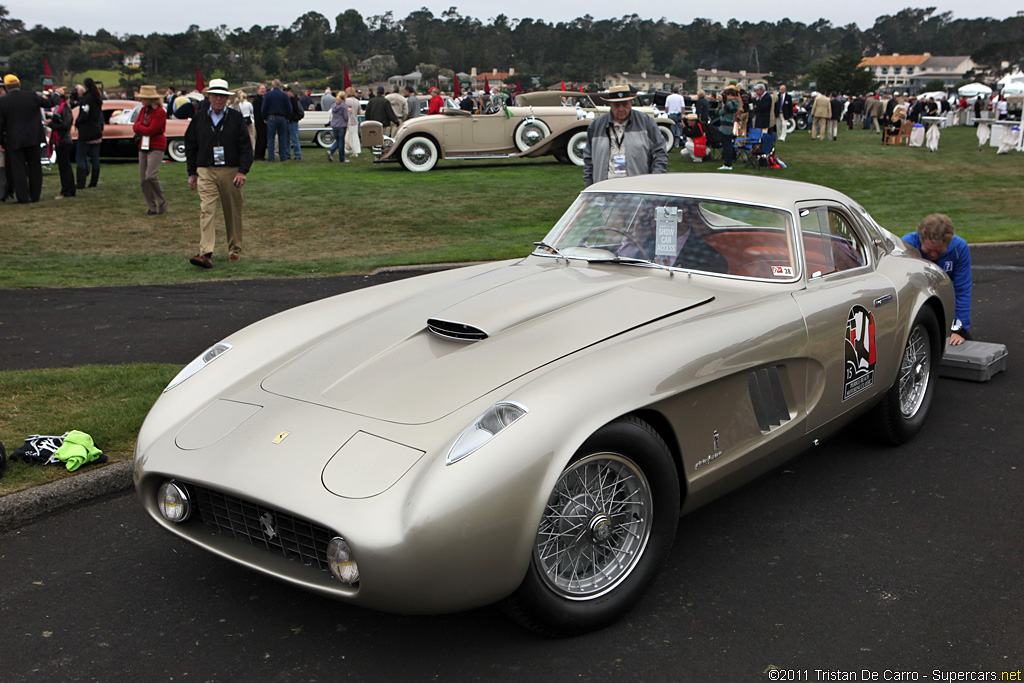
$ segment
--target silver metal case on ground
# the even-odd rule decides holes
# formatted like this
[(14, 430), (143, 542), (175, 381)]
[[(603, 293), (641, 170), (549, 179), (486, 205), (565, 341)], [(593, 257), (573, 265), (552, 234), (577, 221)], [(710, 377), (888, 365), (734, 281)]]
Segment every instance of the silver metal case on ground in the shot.
[(966, 341), (960, 345), (947, 347), (939, 369), (940, 376), (950, 378), (979, 382), (985, 382), (1006, 368), (1008, 352), (1005, 345), (1001, 344), (976, 341)]

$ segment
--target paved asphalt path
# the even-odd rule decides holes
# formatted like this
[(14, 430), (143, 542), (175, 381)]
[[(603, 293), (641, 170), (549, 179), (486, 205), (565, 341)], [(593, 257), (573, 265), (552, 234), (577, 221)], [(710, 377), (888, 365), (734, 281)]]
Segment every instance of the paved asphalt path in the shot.
[[(0, 535), (0, 678), (7, 683), (26, 681), (693, 681), (715, 683), (772, 680), (771, 667), (792, 670), (788, 680), (980, 680), (1024, 668), (1024, 468), (1020, 362), (1024, 349), (1020, 301), (1024, 286), (1024, 247), (975, 248), (975, 330), (977, 337), (1009, 346), (1009, 369), (984, 385), (942, 378), (925, 432), (900, 450), (877, 445), (869, 437), (870, 425), (859, 424), (779, 469), (683, 518), (669, 565), (644, 600), (621, 623), (589, 636), (553, 641), (534, 638), (490, 608), (452, 615), (413, 617), (377, 613), (339, 604), (246, 571), (169, 536), (146, 518), (131, 494), (109, 496)], [(311, 281), (230, 282), (180, 286), (0, 293), (0, 357), (7, 367), (40, 367), (88, 362), (164, 361), (182, 363), (232, 329), (276, 310), (361, 284), (360, 278), (328, 278)], [(857, 672), (854, 679), (827, 672)]]

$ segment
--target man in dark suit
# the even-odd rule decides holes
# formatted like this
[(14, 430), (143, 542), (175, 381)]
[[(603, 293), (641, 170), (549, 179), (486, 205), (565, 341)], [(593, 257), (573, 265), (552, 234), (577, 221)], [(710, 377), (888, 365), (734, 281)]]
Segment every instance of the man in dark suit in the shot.
[(788, 94), (785, 85), (780, 85), (778, 91), (775, 103), (776, 124), (777, 136), (777, 141), (785, 141), (787, 132), (786, 129), (786, 121), (793, 117), (793, 105), (792, 96)]
[(266, 86), (261, 83), (258, 87), (255, 95), (252, 100), (254, 115), (254, 121), (256, 132), (256, 138), (254, 154), (254, 159), (262, 161), (266, 159), (267, 145), (267, 124), (262, 115), (262, 109), (265, 93), (266, 95)]
[(772, 109), (772, 101), (771, 97), (768, 93), (764, 84), (759, 83), (754, 86), (753, 115), (753, 128), (761, 129), (765, 133), (770, 126)]
[(49, 108), (53, 103), (35, 92), (20, 89), (20, 79), (12, 73), (3, 78), (8, 94), (0, 99), (0, 150), (5, 152), (7, 164), (10, 168), (10, 177), (18, 203), (39, 202), (42, 186), (42, 176), (40, 144), (45, 140), (40, 109)]

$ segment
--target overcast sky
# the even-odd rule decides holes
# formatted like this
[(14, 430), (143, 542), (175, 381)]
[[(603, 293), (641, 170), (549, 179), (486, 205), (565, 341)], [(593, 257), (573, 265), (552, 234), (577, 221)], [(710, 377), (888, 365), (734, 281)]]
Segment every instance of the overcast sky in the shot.
[[(863, 30), (871, 27), (878, 16), (895, 13), (903, 5), (889, 0), (863, 0), (838, 4), (807, 0), (772, 1), (768, 0), (734, 0), (728, 3), (651, 3), (652, 10), (644, 10), (641, 5), (610, 0), (562, 0), (556, 4), (518, 3), (496, 0), (475, 0), (459, 3), (448, 0), (441, 3), (418, 0), (397, 0), (384, 4), (369, 2), (341, 3), (324, 0), (301, 0), (293, 4), (276, 0), (247, 0), (243, 3), (202, 0), (163, 0), (141, 3), (130, 0), (90, 0), (86, 2), (69, 2), (65, 0), (0, 0), (13, 18), (22, 20), (29, 27), (40, 24), (52, 29), (64, 26), (92, 35), (101, 27), (115, 34), (181, 33), (194, 23), (203, 29), (212, 29), (224, 24), (229, 28), (276, 25), (287, 27), (306, 11), (318, 11), (334, 23), (334, 18), (351, 6), (365, 18), (391, 10), (397, 20), (425, 6), (437, 17), (450, 7), (455, 6), (461, 15), (478, 19), (486, 23), (503, 12), (510, 19), (532, 18), (550, 23), (575, 19), (588, 13), (596, 19), (617, 18), (634, 12), (643, 18), (659, 19), (663, 17), (672, 22), (688, 25), (696, 16), (724, 23), (734, 17), (751, 22), (776, 21), (785, 16), (792, 20), (809, 24), (825, 16), (835, 27), (855, 23)], [(1004, 19), (1024, 10), (1024, 0), (990, 0), (978, 4), (940, 0), (905, 6), (935, 6), (938, 13), (952, 10), (954, 18), (990, 17)]]

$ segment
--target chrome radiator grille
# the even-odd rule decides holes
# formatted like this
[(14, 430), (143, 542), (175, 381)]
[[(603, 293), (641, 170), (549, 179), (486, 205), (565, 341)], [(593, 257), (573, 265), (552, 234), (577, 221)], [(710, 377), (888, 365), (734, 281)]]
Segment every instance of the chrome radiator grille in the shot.
[(200, 520), (209, 527), (221, 533), (229, 534), (235, 539), (293, 561), (329, 572), (326, 556), (326, 548), (334, 535), (327, 529), (295, 516), (208, 488), (191, 485), (191, 490)]

